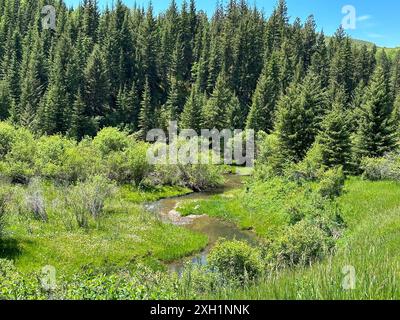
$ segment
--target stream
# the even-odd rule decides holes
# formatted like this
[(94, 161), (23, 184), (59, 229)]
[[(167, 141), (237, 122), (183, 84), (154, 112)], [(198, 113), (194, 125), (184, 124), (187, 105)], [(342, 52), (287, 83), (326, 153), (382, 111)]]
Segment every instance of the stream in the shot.
[(228, 175), (225, 179), (225, 183), (223, 187), (210, 191), (193, 193), (183, 196), (169, 198), (160, 200), (146, 205), (147, 209), (158, 214), (165, 223), (172, 223), (203, 234), (207, 235), (209, 241), (207, 247), (201, 252), (193, 256), (182, 259), (168, 264), (169, 270), (181, 274), (186, 262), (191, 261), (196, 264), (205, 265), (207, 261), (208, 254), (219, 238), (224, 238), (228, 240), (241, 240), (253, 244), (257, 243), (256, 235), (252, 232), (239, 229), (235, 224), (205, 215), (201, 216), (194, 216), (182, 217), (175, 210), (178, 204), (184, 200), (195, 200), (208, 199), (215, 195), (221, 194), (228, 191), (240, 188), (242, 186), (243, 176), (237, 175)]

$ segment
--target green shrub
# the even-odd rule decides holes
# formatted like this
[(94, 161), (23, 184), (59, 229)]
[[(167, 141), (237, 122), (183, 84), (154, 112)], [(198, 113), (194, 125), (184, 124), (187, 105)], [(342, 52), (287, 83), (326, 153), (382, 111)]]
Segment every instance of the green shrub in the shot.
[(293, 226), (289, 227), (283, 237), (279, 241), (277, 261), (279, 265), (295, 266), (296, 265), (307, 265), (322, 258), (334, 245), (333, 238), (329, 237), (324, 231), (314, 224), (305, 220), (303, 220)]
[(141, 142), (137, 142), (132, 146), (121, 152), (114, 152), (110, 154), (105, 161), (105, 165), (106, 175), (112, 180), (122, 184), (133, 183), (136, 185), (140, 185), (150, 172), (152, 168), (147, 159), (148, 144)]
[(308, 151), (304, 160), (296, 164), (292, 164), (286, 168), (284, 175), (290, 179), (297, 182), (305, 180), (308, 181), (314, 181), (320, 179), (326, 169), (326, 168), (323, 164), (323, 159), (321, 145), (316, 142), (309, 151)]
[(13, 126), (9, 124), (4, 122), (0, 122), (0, 159), (3, 159), (11, 150), (13, 144), (16, 137), (16, 130)]
[(18, 272), (12, 261), (0, 259), (0, 300), (41, 300), (46, 299), (46, 295), (42, 289), (39, 281), (36, 275), (23, 275)]
[(319, 192), (321, 196), (332, 199), (341, 195), (343, 190), (345, 181), (345, 176), (342, 167), (337, 167), (327, 170), (323, 175), (319, 184)]
[[(173, 185), (190, 188), (191, 190), (202, 191), (219, 186), (223, 183), (224, 179), (223, 180), (224, 167), (219, 165), (213, 164), (213, 160), (220, 160), (218, 155), (212, 152), (204, 152), (199, 148), (196, 153), (190, 154), (194, 157), (186, 165), (185, 162), (180, 160), (173, 163), (171, 161), (168, 157), (161, 163), (155, 164), (154, 172), (150, 175), (149, 184), (156, 185)], [(199, 141), (189, 142), (182, 140), (180, 140), (176, 145), (179, 157), (186, 151), (190, 149), (190, 144), (195, 143), (199, 143)], [(165, 147), (168, 155), (170, 146), (166, 146), (161, 144), (153, 145), (151, 150), (155, 155), (160, 148)]]
[(98, 219), (104, 211), (105, 201), (115, 193), (115, 186), (107, 179), (101, 176), (93, 176), (84, 182), (80, 182), (75, 186), (71, 188), (66, 198), (67, 206), (74, 214), (79, 227), (85, 228), (89, 227), (90, 218)]
[(208, 260), (210, 267), (215, 269), (226, 277), (237, 280), (241, 282), (254, 279), (261, 275), (263, 271), (263, 262), (261, 258), (261, 254), (259, 250), (250, 246), (247, 243), (239, 241), (227, 241), (219, 240), (208, 256)]
[(211, 292), (214, 292), (220, 288), (224, 287), (233, 286), (237, 285), (239, 283), (233, 279), (228, 279), (219, 272), (216, 272), (216, 270), (212, 270), (206, 265), (200, 265), (190, 262), (185, 265), (183, 271), (180, 278), (178, 290), (179, 290), (179, 296), (185, 299), (197, 299), (202, 296)]
[(65, 156), (62, 162), (62, 169), (58, 178), (62, 181), (73, 183), (80, 181), (85, 181), (89, 176), (99, 174), (102, 170), (102, 163), (100, 154), (97, 149), (93, 145), (91, 139), (83, 139), (79, 144), (67, 149), (64, 155)]
[(20, 128), (16, 131), (16, 135), (10, 150), (5, 157), (4, 161), (0, 162), (0, 171), (7, 176), (14, 182), (21, 183), (27, 183), (31, 177), (33, 177), (35, 172), (34, 161), (36, 153), (36, 142), (32, 134), (28, 130)]
[(37, 174), (45, 178), (56, 180), (63, 180), (64, 172), (64, 164), (68, 151), (75, 147), (75, 143), (68, 139), (62, 137), (58, 135), (54, 135), (52, 136), (43, 136), (38, 140), (37, 145), (37, 150), (35, 160), (35, 169), (37, 170)]
[(363, 171), (363, 177), (367, 179), (372, 181), (385, 180), (389, 180), (400, 181), (400, 155), (396, 153), (390, 153), (381, 158), (363, 158), (361, 162), (361, 168)]
[(282, 175), (284, 171), (284, 168), (288, 165), (288, 161), (282, 154), (280, 149), (278, 137), (274, 134), (268, 135), (259, 131), (257, 139), (257, 155), (255, 165), (255, 172), (254, 174), (256, 179), (261, 181), (265, 181), (273, 177)]
[(69, 300), (168, 300), (177, 299), (176, 281), (175, 277), (170, 276), (166, 273), (154, 271), (147, 267), (139, 264), (132, 271), (124, 270), (116, 270), (111, 273), (99, 271), (93, 272), (87, 271), (75, 276), (71, 279), (64, 282), (63, 285), (62, 298)]
[(116, 128), (109, 127), (101, 130), (93, 140), (94, 146), (100, 151), (103, 156), (106, 156), (113, 152), (118, 152), (123, 151), (131, 144), (132, 140), (125, 132), (122, 132)]
[(151, 177), (150, 185), (172, 185), (184, 187), (197, 191), (203, 191), (208, 189), (217, 187), (223, 184), (223, 169), (221, 166), (202, 164), (193, 164), (183, 165), (177, 164), (179, 165), (156, 165), (155, 168), (154, 173)]

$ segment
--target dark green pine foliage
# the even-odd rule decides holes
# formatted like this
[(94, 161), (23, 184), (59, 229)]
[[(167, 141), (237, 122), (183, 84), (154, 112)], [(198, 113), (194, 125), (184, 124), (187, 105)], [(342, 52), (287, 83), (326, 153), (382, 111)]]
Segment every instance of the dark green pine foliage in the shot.
[(356, 82), (364, 82), (364, 84), (368, 84), (370, 78), (374, 70), (376, 63), (376, 46), (370, 50), (368, 49), (367, 45), (363, 45), (360, 49), (355, 48), (355, 78)]
[(334, 99), (338, 91), (342, 90), (344, 87), (345, 93), (346, 101), (348, 104), (351, 100), (352, 92), (354, 89), (354, 62), (352, 54), (352, 50), (350, 40), (341, 26), (330, 40), (330, 87), (331, 99)]
[(139, 129), (141, 133), (142, 138), (145, 138), (147, 134), (150, 130), (154, 128), (154, 109), (152, 105), (152, 103), (150, 87), (148, 79), (146, 79), (142, 100), (140, 105), (139, 124)]
[(55, 56), (51, 71), (50, 70), (49, 85), (45, 94), (41, 102), (36, 115), (36, 120), (37, 130), (43, 133), (49, 134), (62, 133), (66, 133), (69, 127), (69, 122), (71, 113), (69, 107), (68, 94), (65, 81), (65, 72), (68, 54), (70, 49), (70, 45), (67, 38), (64, 36), (59, 39), (55, 49)]
[(95, 136), (98, 126), (94, 118), (89, 116), (87, 108), (80, 91), (79, 91), (73, 104), (71, 122), (69, 133), (70, 137), (71, 136), (79, 141), (86, 136)]
[(204, 25), (199, 36), (197, 47), (199, 59), (193, 64), (192, 71), (196, 84), (200, 91), (202, 92), (206, 91), (208, 82), (208, 68), (210, 43), (209, 40), (209, 24), (203, 21)]
[(329, 83), (329, 67), (328, 52), (326, 44), (326, 38), (323, 32), (318, 35), (314, 53), (311, 60), (311, 64), (310, 68), (314, 73), (319, 75), (321, 79), (321, 83), (322, 87), (327, 87)]
[(183, 52), (184, 54), (184, 49), (179, 42), (178, 42), (173, 54), (171, 67), (169, 79), (169, 88), (168, 97), (163, 109), (162, 124), (163, 127), (167, 127), (169, 121), (178, 121), (179, 117), (183, 110), (183, 107), (185, 103), (185, 99), (187, 95), (186, 90), (184, 79), (185, 75), (185, 69), (182, 63), (184, 60)]
[(348, 116), (343, 104), (344, 98), (338, 97), (336, 102), (334, 102), (332, 109), (326, 116), (322, 122), (321, 130), (317, 138), (317, 141), (321, 148), (323, 163), (329, 167), (342, 166), (346, 171), (350, 170), (349, 164), (351, 160), (351, 149), (350, 132), (348, 126)]
[(110, 100), (110, 112), (113, 112), (116, 105), (117, 96), (120, 88), (130, 84), (136, 71), (136, 59), (134, 47), (136, 44), (136, 39), (133, 37), (131, 29), (131, 18), (129, 9), (125, 6), (121, 0), (117, 0), (115, 4), (114, 10), (106, 16), (107, 18), (100, 21), (101, 29), (101, 39), (105, 48), (103, 54), (106, 65), (108, 80), (110, 88), (109, 96)]
[(82, 32), (94, 42), (97, 40), (98, 34), (98, 27), (99, 23), (100, 15), (98, 11), (98, 7), (97, 0), (83, 0), (82, 4), (81, 4), (83, 12), (82, 23)]
[(106, 118), (109, 106), (109, 95), (110, 85), (104, 58), (100, 48), (97, 44), (94, 48), (92, 53), (88, 60), (84, 73), (84, 84), (83, 99), (87, 107), (88, 112), (88, 116), (96, 119), (100, 124), (100, 126), (107, 125)]
[[(38, 131), (48, 134), (62, 133), (66, 133), (67, 126), (66, 121), (65, 123), (68, 102), (66, 98), (67, 92), (63, 80), (60, 76), (52, 77), (52, 81), (42, 101), (37, 114)], [(55, 71), (56, 75), (59, 72)]]
[(183, 112), (181, 116), (180, 127), (182, 129), (192, 129), (199, 133), (200, 133), (202, 120), (202, 111), (207, 101), (206, 95), (201, 93), (198, 88), (194, 85), (191, 90), (189, 97), (185, 103)]
[(399, 49), (393, 61), (392, 72), (391, 78), (392, 88), (392, 93), (394, 98), (400, 94), (400, 51)]
[(20, 64), (15, 53), (12, 53), (10, 59), (8, 68), (2, 68), (6, 72), (3, 78), (9, 85), (10, 94), (14, 102), (14, 108), (11, 109), (11, 120), (14, 122), (18, 122), (19, 110), (18, 106), (21, 93), (20, 88), (20, 77), (19, 73), (20, 69)]
[(120, 90), (117, 97), (116, 110), (112, 123), (116, 126), (120, 126), (131, 131), (137, 131), (138, 129), (140, 108), (140, 100), (135, 83), (134, 82), (129, 90), (125, 87)]
[(252, 104), (247, 121), (247, 128), (257, 131), (263, 131), (268, 133), (273, 129), (276, 104), (280, 94), (280, 78), (279, 61), (277, 55), (273, 54), (267, 66), (264, 70), (260, 78), (252, 100)]
[(179, 13), (176, 2), (175, 0), (172, 0), (165, 14), (165, 18), (164, 23), (161, 27), (160, 34), (160, 50), (158, 56), (158, 71), (161, 83), (163, 83), (162, 91), (163, 91), (163, 103), (166, 99), (169, 88), (169, 80), (171, 63), (174, 51), (176, 47), (177, 43), (177, 37), (179, 30)]
[(139, 88), (144, 88), (143, 78), (147, 80), (150, 91), (151, 99), (151, 103), (157, 103), (160, 99), (160, 84), (158, 80), (157, 55), (157, 26), (153, 14), (153, 8), (151, 4), (147, 10), (145, 17), (141, 24), (139, 32), (139, 37), (140, 49), (138, 53), (139, 57), (139, 64), (141, 67), (138, 75), (141, 82), (139, 84)]
[(312, 59), (316, 51), (317, 47), (317, 43), (316, 24), (314, 18), (314, 16), (310, 15), (305, 23), (303, 31), (302, 52), (302, 59), (304, 70), (308, 70), (309, 66), (311, 65)]
[(395, 130), (397, 134), (400, 134), (400, 94), (395, 98), (393, 108), (392, 120), (394, 127)]
[(257, 10), (251, 10), (244, 1), (240, 1), (239, 8), (240, 15), (237, 22), (238, 26), (232, 31), (234, 38), (232, 51), (233, 55), (233, 65), (231, 68), (231, 82), (232, 88), (235, 92), (240, 102), (242, 113), (238, 128), (244, 128), (254, 92), (263, 67), (263, 38), (264, 22), (261, 16)]
[(230, 129), (233, 124), (233, 116), (238, 107), (238, 100), (237, 98), (228, 86), (226, 79), (222, 73), (218, 77), (215, 88), (210, 98), (207, 103), (204, 107), (202, 112), (203, 126), (205, 128), (221, 130), (226, 129)]
[(277, 5), (268, 21), (265, 35), (266, 51), (267, 56), (271, 54), (275, 50), (279, 50), (284, 42), (284, 38), (288, 30), (288, 10), (287, 5), (285, 0), (279, 0)]
[(392, 107), (390, 93), (390, 88), (385, 74), (385, 70), (379, 65), (373, 75), (367, 88), (365, 102), (360, 110), (360, 125), (356, 137), (355, 152), (359, 161), (362, 157), (380, 157), (394, 148), (395, 144), (395, 128), (392, 119)]
[(22, 67), (23, 67), (22, 74), (21, 95), (18, 115), (14, 115), (15, 121), (18, 117), (17, 123), (28, 128), (33, 129), (35, 126), (34, 120), (42, 97), (46, 79), (44, 63), (44, 58), (42, 52), (42, 47), (38, 35), (34, 33), (35, 42), (33, 45), (31, 50), (26, 50), (23, 60)]
[(13, 104), (13, 100), (9, 89), (9, 85), (5, 80), (1, 80), (0, 83), (0, 120), (4, 120), (8, 118), (9, 117), (10, 109), (11, 109)]
[[(128, 8), (125, 1), (115, 0), (111, 8), (99, 9), (97, 0), (82, 0), (79, 6), (70, 9), (63, 1), (49, 1), (56, 7), (57, 17), (56, 30), (42, 30), (40, 10), (46, 1), (23, 0), (0, 0), (0, 118), (47, 133), (69, 133), (79, 138), (93, 134), (102, 127), (112, 125), (135, 131), (140, 129), (139, 123), (145, 127), (163, 126), (170, 120), (183, 119), (185, 126), (199, 128), (204, 124), (220, 127), (230, 126), (242, 129), (251, 122), (253, 126), (269, 132), (273, 128), (274, 102), (280, 94), (289, 94), (289, 87), (298, 89), (297, 97), (288, 104), (297, 103), (300, 119), (318, 119), (311, 122), (308, 131), (301, 127), (306, 134), (294, 157), (299, 159), (314, 137), (324, 116), (331, 111), (331, 104), (311, 103), (314, 91), (329, 92), (329, 101), (334, 101), (343, 90), (345, 98), (342, 104), (349, 118), (351, 134), (357, 132), (363, 109), (370, 98), (365, 95), (378, 59), (390, 89), (390, 106), (400, 91), (400, 54), (390, 59), (377, 52), (376, 46), (360, 45), (349, 39), (342, 28), (328, 41), (318, 32), (312, 17), (303, 22), (299, 19), (289, 20), (286, 1), (278, 0), (272, 15), (268, 16), (247, 0), (230, 0), (223, 6), (220, 1), (211, 19), (204, 11), (196, 10), (195, 0), (183, 1), (180, 9), (173, 0), (167, 11), (154, 15), (152, 6)], [(279, 70), (278, 90), (269, 88), (275, 73), (267, 71), (276, 59)], [(308, 89), (305, 80), (309, 74), (318, 75), (314, 90)], [(208, 108), (204, 118), (197, 115), (198, 109), (193, 106), (201, 104), (202, 113)], [(141, 105), (146, 117), (140, 119)], [(218, 82), (220, 76), (226, 83)], [(220, 113), (215, 114), (210, 105)], [(84, 123), (89, 129), (82, 130)], [(301, 112), (300, 105), (307, 111)]]
[(210, 41), (209, 50), (207, 54), (208, 56), (208, 65), (207, 63), (208, 73), (207, 85), (206, 89), (208, 94), (212, 93), (215, 87), (217, 79), (221, 71), (223, 62), (222, 59), (221, 44), (222, 40), (223, 20), (224, 13), (222, 7), (218, 6), (216, 11), (212, 19), (210, 27)]
[(326, 108), (326, 96), (324, 91), (320, 86), (320, 79), (313, 72), (309, 73), (301, 84), (292, 84), (287, 93), (279, 100), (278, 105), (276, 119), (275, 132), (277, 135), (282, 155), (293, 161), (297, 162), (302, 160), (308, 150), (315, 141), (316, 136), (320, 128), (321, 119)]

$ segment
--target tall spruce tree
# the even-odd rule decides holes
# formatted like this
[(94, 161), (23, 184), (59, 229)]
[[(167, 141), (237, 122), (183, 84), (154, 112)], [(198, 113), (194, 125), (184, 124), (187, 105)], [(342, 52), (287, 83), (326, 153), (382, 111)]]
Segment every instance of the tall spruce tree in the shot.
[(181, 116), (180, 129), (192, 129), (199, 133), (200, 133), (202, 121), (202, 110), (205, 105), (207, 101), (205, 94), (200, 93), (198, 88), (194, 85), (191, 90), (190, 94), (184, 106), (183, 112)]
[(321, 129), (316, 141), (321, 145), (322, 158), (324, 165), (329, 167), (342, 166), (347, 172), (350, 168), (349, 165), (351, 161), (351, 145), (348, 118), (347, 113), (343, 105), (344, 97), (339, 96), (334, 103), (331, 111), (326, 116), (322, 122)]
[(295, 83), (288, 89), (287, 94), (281, 97), (278, 103), (275, 131), (280, 145), (280, 149), (283, 155), (293, 161), (297, 162), (302, 160), (308, 150), (314, 142), (317, 134), (320, 128), (320, 123), (326, 104), (326, 97), (324, 92), (320, 85), (320, 79), (311, 71), (300, 85)]
[(84, 84), (83, 99), (89, 111), (89, 116), (100, 120), (101, 125), (106, 124), (105, 119), (109, 106), (109, 96), (110, 84), (103, 55), (99, 46), (95, 45), (93, 51), (88, 60), (84, 73)]
[(95, 118), (89, 116), (88, 113), (87, 107), (84, 101), (80, 91), (78, 93), (73, 104), (70, 128), (68, 134), (79, 141), (86, 136), (95, 136), (96, 132), (98, 128), (98, 125)]
[(154, 128), (154, 109), (152, 105), (152, 103), (150, 87), (148, 79), (146, 79), (142, 100), (140, 105), (139, 126), (142, 138), (145, 138), (147, 134), (150, 130)]
[(387, 152), (393, 150), (395, 143), (395, 129), (392, 120), (392, 107), (390, 94), (390, 90), (384, 69), (379, 65), (373, 75), (367, 88), (365, 102), (360, 110), (360, 124), (356, 135), (355, 152), (358, 159), (365, 157), (378, 157), (382, 156)]
[(237, 107), (237, 99), (236, 97), (227, 85), (226, 79), (222, 73), (218, 77), (215, 88), (210, 98), (207, 103), (204, 107), (202, 113), (203, 125), (205, 129), (218, 129), (216, 130), (230, 129), (232, 125), (233, 112)]
[(4, 120), (8, 118), (9, 116), (10, 110), (12, 106), (13, 102), (8, 83), (4, 80), (0, 80), (0, 120)]
[(263, 131), (268, 133), (273, 129), (276, 103), (280, 94), (280, 76), (279, 63), (277, 55), (273, 54), (268, 64), (264, 70), (260, 78), (254, 94), (251, 109), (247, 121), (247, 128), (257, 131)]

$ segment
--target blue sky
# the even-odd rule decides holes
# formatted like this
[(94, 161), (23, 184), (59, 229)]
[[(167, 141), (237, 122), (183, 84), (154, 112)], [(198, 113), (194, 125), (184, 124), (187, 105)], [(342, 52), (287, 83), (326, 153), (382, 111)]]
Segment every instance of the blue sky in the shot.
[[(342, 8), (346, 5), (352, 5), (356, 10), (356, 29), (352, 30), (347, 30), (350, 35), (355, 38), (373, 42), (380, 46), (393, 47), (400, 46), (400, 23), (399, 19), (400, 9), (400, 0), (291, 0), (287, 0), (290, 17), (299, 17), (303, 20), (310, 14), (314, 14), (319, 29), (323, 28), (326, 34), (330, 35), (334, 33), (337, 28), (342, 22), (343, 17)], [(249, 3), (256, 3), (259, 8), (263, 8), (266, 14), (270, 13), (277, 0), (249, 0)], [(217, 0), (197, 0), (197, 6), (211, 14), (213, 12)], [(169, 0), (152, 0), (153, 5), (157, 13), (168, 8)], [(138, 4), (147, 4), (149, 0), (123, 0), (129, 6), (133, 6), (135, 2)], [(104, 7), (106, 3), (112, 4), (112, 0), (99, 0), (100, 7)], [(67, 4), (72, 5), (78, 4), (80, 0), (65, 0)], [(176, 0), (179, 3), (183, 0)]]

